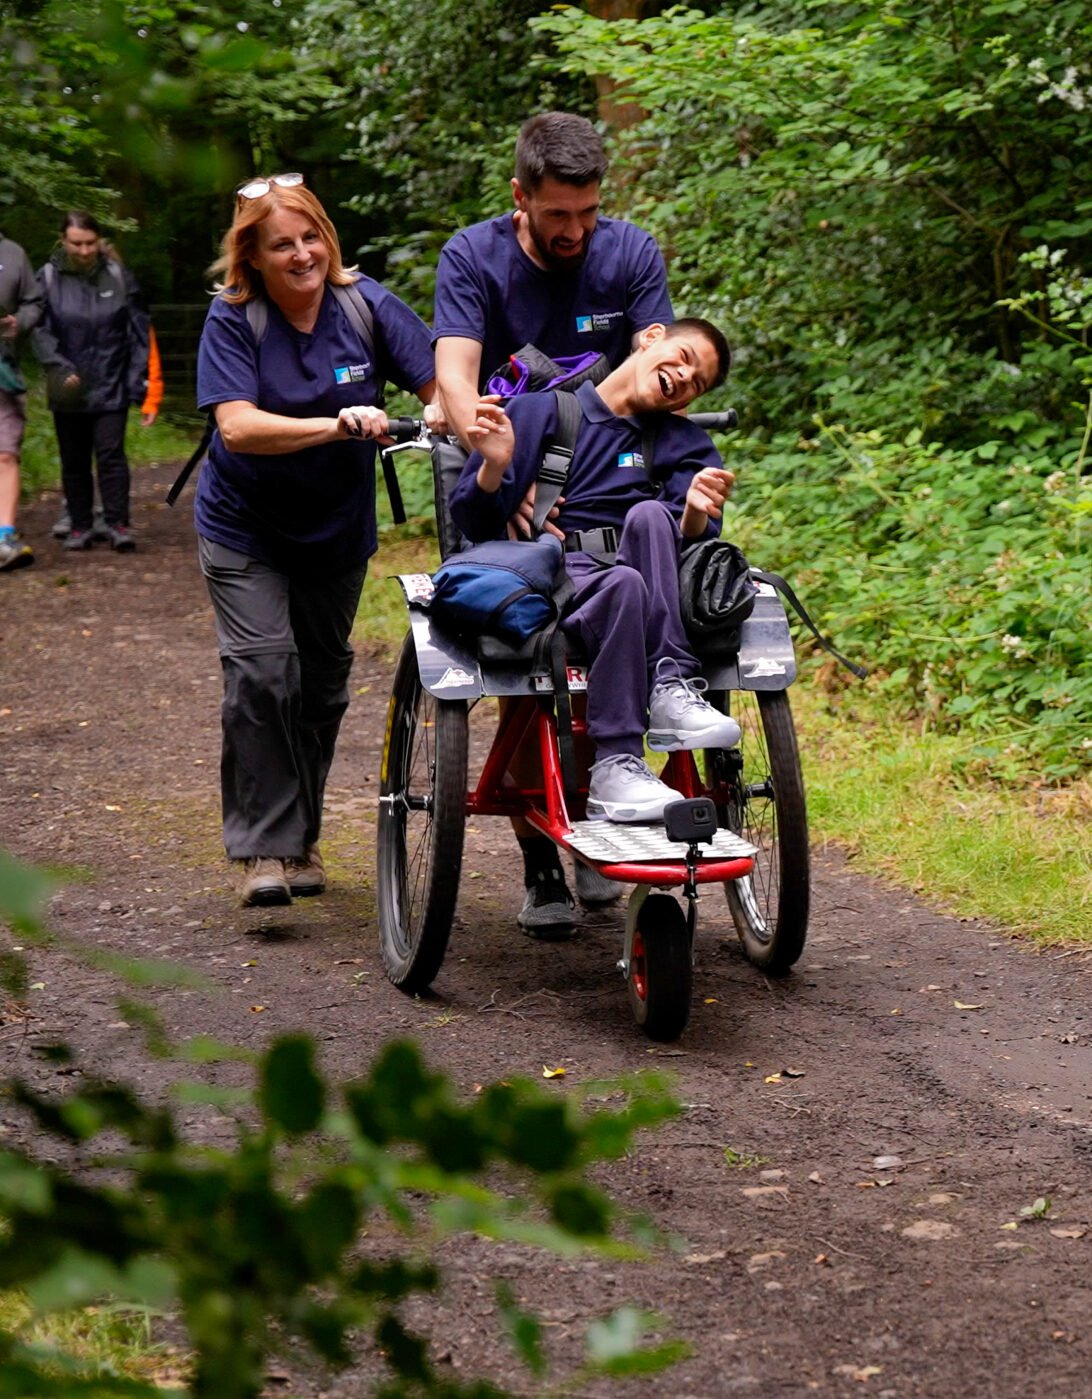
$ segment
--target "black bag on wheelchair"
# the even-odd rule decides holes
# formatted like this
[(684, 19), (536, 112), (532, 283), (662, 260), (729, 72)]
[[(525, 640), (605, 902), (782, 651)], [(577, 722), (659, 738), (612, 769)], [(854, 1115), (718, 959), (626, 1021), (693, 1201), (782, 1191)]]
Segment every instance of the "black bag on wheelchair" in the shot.
[(433, 576), (434, 591), (429, 601), (419, 604), (441, 623), (463, 633), (496, 635), (513, 644), (520, 644), (557, 618), (557, 605), (553, 596), (563, 556), (560, 540), (546, 535), (527, 541), (491, 541), (450, 555)]
[(710, 539), (701, 541), (684, 550), (679, 570), (680, 604), (683, 621), (688, 635), (700, 654), (708, 656), (727, 656), (739, 651), (740, 628), (754, 608), (757, 590), (746, 558), (737, 546), (725, 540)]

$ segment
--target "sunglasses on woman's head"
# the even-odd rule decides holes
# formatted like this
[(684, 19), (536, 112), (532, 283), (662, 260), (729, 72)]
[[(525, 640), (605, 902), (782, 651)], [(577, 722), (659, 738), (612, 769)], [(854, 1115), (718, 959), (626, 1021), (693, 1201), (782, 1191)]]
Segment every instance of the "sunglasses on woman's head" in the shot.
[(284, 188), (298, 187), (304, 183), (304, 176), (297, 172), (291, 172), (275, 175), (268, 178), (260, 177), (245, 182), (236, 189), (236, 199), (247, 200), (261, 197), (270, 192), (272, 184)]

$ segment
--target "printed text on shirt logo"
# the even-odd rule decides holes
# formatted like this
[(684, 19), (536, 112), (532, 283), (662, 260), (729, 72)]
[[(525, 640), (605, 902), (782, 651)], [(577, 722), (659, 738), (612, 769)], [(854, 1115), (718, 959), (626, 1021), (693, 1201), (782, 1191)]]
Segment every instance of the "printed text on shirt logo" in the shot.
[(364, 363), (334, 368), (335, 380), (337, 384), (345, 384), (364, 381), (368, 378), (371, 367), (370, 363)]
[(619, 318), (623, 315), (623, 311), (614, 311), (610, 312), (578, 315), (575, 321), (577, 334), (611, 330), (611, 321)]

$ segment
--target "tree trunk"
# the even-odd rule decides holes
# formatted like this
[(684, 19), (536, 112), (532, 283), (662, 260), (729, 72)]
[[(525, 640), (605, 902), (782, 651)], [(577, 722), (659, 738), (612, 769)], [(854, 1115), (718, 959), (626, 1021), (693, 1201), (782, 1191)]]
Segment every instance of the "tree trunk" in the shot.
[[(617, 84), (610, 77), (600, 76), (595, 79), (598, 96), (598, 117), (613, 132), (619, 132), (638, 123), (645, 114), (639, 105), (632, 101), (620, 102), (615, 99)], [(586, 0), (586, 10), (594, 17), (607, 21), (626, 19), (640, 20), (664, 7), (660, 0)]]

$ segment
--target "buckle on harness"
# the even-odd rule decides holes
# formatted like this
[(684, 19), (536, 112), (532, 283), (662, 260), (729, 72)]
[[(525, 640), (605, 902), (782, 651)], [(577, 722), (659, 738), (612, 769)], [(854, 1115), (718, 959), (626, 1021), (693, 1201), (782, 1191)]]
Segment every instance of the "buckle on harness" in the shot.
[(583, 552), (612, 563), (617, 553), (618, 543), (617, 531), (612, 527), (603, 527), (589, 530), (573, 531), (565, 536), (564, 549), (566, 553)]

